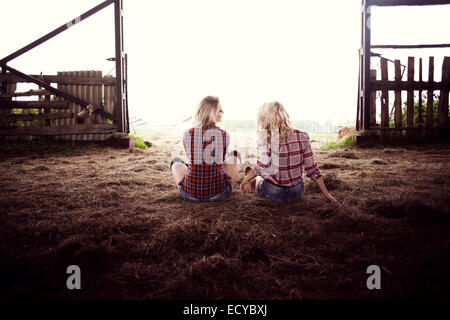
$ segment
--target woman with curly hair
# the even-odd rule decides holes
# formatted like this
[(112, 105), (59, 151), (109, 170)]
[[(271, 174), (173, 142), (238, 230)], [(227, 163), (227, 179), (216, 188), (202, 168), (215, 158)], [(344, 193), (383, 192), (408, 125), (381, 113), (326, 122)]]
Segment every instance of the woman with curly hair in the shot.
[(275, 102), (265, 103), (260, 107), (257, 118), (258, 126), (258, 161), (252, 168), (248, 167), (246, 171), (246, 176), (239, 187), (244, 194), (251, 191), (251, 181), (256, 178), (255, 188), (259, 197), (269, 199), (278, 202), (292, 202), (301, 199), (304, 193), (303, 170), (306, 172), (306, 176), (316, 182), (326, 200), (333, 204), (340, 204), (328, 191), (324, 183), (317, 163), (315, 162), (308, 134), (293, 127), (288, 114), (281, 103)]

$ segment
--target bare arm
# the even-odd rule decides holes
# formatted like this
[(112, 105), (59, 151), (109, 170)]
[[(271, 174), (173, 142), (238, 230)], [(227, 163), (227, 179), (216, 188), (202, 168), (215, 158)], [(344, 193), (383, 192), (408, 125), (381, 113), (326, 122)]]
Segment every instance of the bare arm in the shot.
[(242, 182), (242, 184), (248, 183), (252, 183), (251, 182), (255, 177), (256, 179), (256, 176), (253, 170), (250, 170), (250, 171), (247, 175)]
[(328, 191), (323, 181), (322, 177), (321, 177), (316, 180), (315, 181), (318, 186), (320, 189), (324, 197), (333, 204), (340, 205), (340, 204)]
[(256, 175), (253, 170), (250, 170), (250, 171), (247, 175), (243, 180), (240, 186), (240, 190), (245, 194), (247, 192), (251, 192), (251, 188), (250, 184), (253, 179), (256, 178)]

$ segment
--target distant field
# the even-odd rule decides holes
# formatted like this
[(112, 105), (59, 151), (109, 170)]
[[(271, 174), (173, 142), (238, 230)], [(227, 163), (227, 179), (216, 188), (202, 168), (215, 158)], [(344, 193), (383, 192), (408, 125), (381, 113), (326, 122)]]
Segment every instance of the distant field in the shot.
[[(136, 129), (135, 131), (137, 135), (151, 142), (159, 140), (159, 137), (164, 136), (165, 138), (169, 137), (172, 139), (177, 140), (181, 143), (181, 139), (184, 129), (178, 128), (151, 128), (147, 129)], [(336, 141), (338, 137), (338, 133), (308, 133), (311, 141), (313, 149), (318, 149), (329, 142)], [(255, 141), (255, 129), (248, 129), (244, 130), (240, 129), (227, 129), (227, 131), (231, 136), (232, 140), (240, 140), (245, 139), (247, 144)], [(131, 133), (134, 133), (133, 129)]]

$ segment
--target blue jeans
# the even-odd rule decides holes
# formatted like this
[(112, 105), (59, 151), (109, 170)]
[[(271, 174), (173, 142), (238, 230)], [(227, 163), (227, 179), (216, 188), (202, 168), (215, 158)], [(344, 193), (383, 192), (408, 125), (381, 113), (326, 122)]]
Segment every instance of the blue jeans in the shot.
[(211, 202), (219, 200), (228, 197), (232, 192), (232, 186), (229, 184), (227, 184), (223, 191), (216, 195), (212, 197), (203, 199), (199, 199), (195, 198), (188, 194), (183, 190), (182, 186), (179, 186), (179, 189), (181, 197), (184, 200), (192, 202)]
[(292, 202), (301, 199), (304, 193), (304, 185), (303, 181), (298, 184), (294, 186), (289, 187), (285, 186), (280, 186), (270, 183), (264, 180), (258, 185), (258, 197), (265, 198), (274, 201), (284, 203)]

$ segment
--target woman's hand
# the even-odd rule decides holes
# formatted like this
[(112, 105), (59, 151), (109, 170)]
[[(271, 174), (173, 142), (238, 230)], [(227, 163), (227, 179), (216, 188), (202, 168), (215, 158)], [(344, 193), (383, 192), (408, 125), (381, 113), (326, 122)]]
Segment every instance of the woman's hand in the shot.
[(240, 189), (243, 194), (248, 193), (252, 192), (251, 191), (251, 184), (244, 179), (240, 185)]
[(240, 185), (240, 189), (243, 194), (247, 193), (251, 193), (252, 189), (251, 182), (256, 176), (253, 170), (248, 170), (252, 168), (248, 167), (246, 170), (246, 175)]
[(329, 202), (334, 205), (340, 205), (340, 204), (332, 195), (327, 192), (327, 194), (324, 194), (324, 196), (327, 200)]
[(340, 205), (340, 204), (328, 191), (323, 181), (322, 177), (321, 177), (315, 181), (321, 191), (323, 195), (327, 201), (328, 202), (334, 205)]

